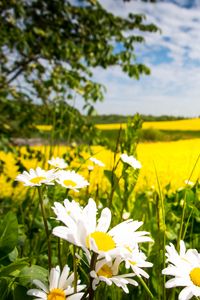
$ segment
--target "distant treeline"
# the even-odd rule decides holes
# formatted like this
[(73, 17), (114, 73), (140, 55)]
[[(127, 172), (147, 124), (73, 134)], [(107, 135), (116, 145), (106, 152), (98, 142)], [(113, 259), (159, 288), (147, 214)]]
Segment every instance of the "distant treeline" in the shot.
[[(123, 115), (111, 114), (109, 115), (98, 115), (90, 117), (95, 124), (104, 124), (121, 123), (126, 123), (129, 118), (133, 118), (133, 115)], [(140, 115), (143, 121), (147, 121), (151, 122), (156, 121), (167, 121), (178, 120), (189, 119), (187, 118), (182, 116), (178, 116), (160, 115), (162, 116), (145, 115), (142, 114)]]

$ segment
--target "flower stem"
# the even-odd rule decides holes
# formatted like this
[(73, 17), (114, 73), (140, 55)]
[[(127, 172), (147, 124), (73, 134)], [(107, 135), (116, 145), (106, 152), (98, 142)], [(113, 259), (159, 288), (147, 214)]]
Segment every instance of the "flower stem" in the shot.
[[(88, 295), (89, 294), (88, 300), (93, 300), (94, 298), (94, 291), (92, 287), (92, 283), (93, 279), (90, 275), (90, 281), (86, 291), (85, 292), (81, 299), (81, 300), (86, 299), (86, 298)], [(90, 271), (94, 270), (95, 268), (97, 258), (98, 254), (97, 253), (93, 253), (90, 264)]]
[(63, 269), (62, 261), (61, 256), (61, 240), (58, 236), (58, 258), (59, 264), (61, 269)]
[[(95, 268), (97, 258), (98, 254), (97, 253), (93, 253), (91, 260), (90, 267), (90, 271), (94, 270)], [(90, 281), (89, 292), (89, 298), (87, 299), (92, 300), (93, 300), (94, 296), (94, 291), (92, 287), (92, 283), (93, 279), (94, 278), (90, 277)]]
[[(187, 190), (185, 190), (184, 196), (182, 213), (181, 218), (180, 227), (177, 243), (177, 247), (179, 251), (180, 246), (180, 242), (183, 237), (183, 228), (185, 216), (187, 204), (187, 194), (186, 196)], [(197, 164), (200, 157), (200, 154), (199, 154), (195, 163), (192, 170), (190, 175), (188, 179), (188, 183), (189, 182), (192, 176)], [(187, 232), (184, 232), (184, 236), (185, 234)]]
[(76, 251), (76, 246), (73, 246), (73, 264), (74, 280), (74, 293), (77, 293), (77, 266)]
[(138, 278), (140, 282), (143, 286), (148, 295), (149, 295), (151, 299), (155, 299), (153, 295), (149, 289), (145, 282), (142, 278), (143, 277), (139, 277), (138, 275)]
[(45, 211), (43, 203), (43, 197), (41, 187), (38, 187), (39, 200), (41, 209), (42, 216), (45, 230), (47, 239), (48, 253), (48, 267), (50, 272), (51, 268), (51, 250), (50, 241), (50, 237), (48, 229), (47, 219), (46, 218)]

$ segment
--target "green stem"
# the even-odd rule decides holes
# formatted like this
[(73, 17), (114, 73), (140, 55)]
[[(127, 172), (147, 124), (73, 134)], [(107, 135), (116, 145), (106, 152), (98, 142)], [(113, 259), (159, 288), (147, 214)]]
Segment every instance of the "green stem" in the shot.
[(153, 295), (149, 289), (145, 282), (142, 278), (143, 277), (139, 277), (138, 275), (138, 278), (140, 282), (149, 296), (150, 296), (151, 299), (155, 299)]
[(49, 156), (49, 160), (52, 156), (54, 151), (55, 135), (56, 121), (56, 108), (53, 109), (53, 114), (52, 127), (50, 139), (50, 145)]
[(58, 259), (61, 270), (63, 269), (62, 261), (61, 256), (61, 240), (62, 239), (58, 238)]
[[(97, 253), (93, 253), (91, 260), (90, 267), (90, 271), (94, 270), (95, 268), (97, 258), (98, 254)], [(92, 300), (94, 299), (94, 291), (92, 287), (92, 283), (93, 279), (94, 278), (90, 277), (90, 281), (89, 292), (89, 298), (87, 299)]]
[[(94, 278), (90, 277), (90, 282), (88, 287), (87, 288), (87, 289), (81, 299), (81, 300), (86, 299), (87, 295), (89, 294), (88, 300), (93, 300), (94, 298), (94, 291), (92, 287), (92, 283), (93, 279)], [(95, 270), (95, 267), (98, 254), (97, 253), (93, 253), (90, 264), (90, 271)]]
[(114, 153), (114, 159), (112, 171), (111, 178), (111, 191), (109, 200), (108, 207), (111, 208), (115, 189), (114, 178), (114, 174), (120, 160), (119, 158), (117, 164), (116, 161), (118, 149), (118, 147), (120, 143), (121, 132), (122, 130), (121, 125), (120, 127), (116, 143), (116, 147)]
[[(158, 214), (159, 212), (158, 220), (160, 232), (162, 239), (162, 249), (160, 246), (160, 250), (162, 250), (162, 260), (163, 268), (164, 269), (166, 264), (165, 259), (165, 255), (166, 237), (166, 232), (165, 213), (165, 205), (163, 195), (161, 188), (160, 182), (158, 176), (156, 167), (154, 162), (154, 165), (155, 171), (159, 194), (158, 203)], [(166, 276), (163, 276), (161, 280), (162, 280), (162, 294), (163, 300), (167, 299), (166, 298), (166, 290), (165, 288)]]
[(74, 280), (74, 293), (77, 293), (77, 279), (78, 281), (77, 274), (77, 265), (76, 261), (77, 263), (76, 256), (76, 246), (73, 246), (73, 264)]
[(41, 209), (42, 216), (45, 230), (47, 239), (48, 253), (48, 262), (49, 272), (51, 269), (51, 254), (50, 237), (48, 228), (47, 219), (45, 213), (45, 211), (43, 203), (43, 197), (41, 187), (38, 187), (39, 200)]
[[(184, 196), (184, 200), (182, 213), (181, 218), (180, 229), (177, 242), (177, 249), (179, 250), (180, 245), (180, 241), (183, 237), (183, 227), (185, 216), (186, 208), (187, 204), (186, 197), (187, 199), (186, 195), (186, 191), (187, 191), (186, 189)], [(200, 157), (200, 154), (199, 154), (195, 163), (192, 170), (190, 175), (188, 179), (188, 183), (189, 182), (191, 178), (197, 164)]]

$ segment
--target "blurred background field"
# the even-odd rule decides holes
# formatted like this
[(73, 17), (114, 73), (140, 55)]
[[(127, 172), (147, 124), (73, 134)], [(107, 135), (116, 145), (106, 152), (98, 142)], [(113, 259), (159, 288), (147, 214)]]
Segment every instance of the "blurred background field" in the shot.
[[(135, 189), (137, 191), (141, 191), (147, 188), (157, 188), (156, 171), (162, 188), (167, 187), (173, 191), (185, 186), (185, 181), (189, 178), (199, 154), (200, 144), (200, 139), (183, 140), (166, 142), (145, 142), (139, 143), (137, 150), (138, 160), (142, 163), (142, 167), (139, 176)], [(48, 168), (47, 159), (50, 153), (50, 145), (36, 145), (27, 148), (24, 146), (20, 147), (16, 147), (16, 153), (10, 153), (0, 152), (1, 172), (0, 178), (1, 192), (1, 197), (11, 197), (18, 201), (23, 200), (23, 194), (25, 191), (22, 184), (15, 182), (15, 178), (21, 170), (23, 165), (27, 170), (38, 167)], [(89, 152), (81, 149), (77, 157), (76, 144), (74, 148), (66, 145), (57, 145), (54, 149), (52, 155), (66, 158), (66, 161), (70, 162), (70, 168), (77, 169), (81, 164), (80, 172), (88, 179), (88, 167), (92, 163), (87, 159), (92, 155), (106, 164), (104, 168), (112, 171), (114, 159), (114, 152), (102, 146), (92, 146)], [(105, 192), (108, 187), (108, 181), (104, 178), (103, 184), (100, 178), (103, 178), (103, 172), (100, 168), (96, 167), (90, 179), (91, 184), (90, 189), (92, 190), (97, 180)], [(200, 175), (200, 161), (198, 163), (190, 181), (196, 182)], [(117, 157), (119, 160), (119, 153)]]
[[(174, 141), (184, 139), (200, 138), (200, 121), (199, 117), (194, 119), (175, 120), (165, 121), (144, 121), (142, 128), (140, 132), (140, 140), (145, 142), (158, 141)], [(116, 140), (119, 128), (120, 130), (120, 127), (123, 132), (126, 127), (126, 123), (112, 123), (108, 124), (96, 124), (97, 128), (101, 130), (101, 135), (108, 138), (112, 143)]]

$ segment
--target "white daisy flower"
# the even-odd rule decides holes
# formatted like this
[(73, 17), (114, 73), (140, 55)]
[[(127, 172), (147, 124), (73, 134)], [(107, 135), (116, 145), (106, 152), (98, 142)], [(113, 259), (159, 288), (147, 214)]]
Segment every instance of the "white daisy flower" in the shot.
[(118, 272), (120, 262), (117, 257), (114, 262), (108, 262), (103, 259), (103, 260), (97, 262), (95, 268), (95, 270), (90, 271), (90, 275), (93, 279), (92, 284), (93, 291), (94, 290), (96, 289), (98, 284), (102, 281), (106, 283), (106, 284), (110, 286), (113, 282), (117, 287), (119, 287), (123, 289), (125, 293), (129, 293), (129, 291), (127, 287), (128, 284), (131, 284), (138, 287), (138, 283), (134, 280), (131, 278), (135, 276), (135, 274), (133, 273), (119, 275)]
[(190, 186), (194, 186), (194, 182), (190, 181), (188, 179), (184, 181), (186, 185)]
[(80, 285), (80, 281), (78, 281), (77, 287), (77, 291), (75, 294), (74, 291), (73, 283), (74, 279), (74, 274), (73, 272), (70, 276), (69, 274), (70, 270), (68, 266), (66, 264), (61, 274), (60, 269), (59, 265), (56, 268), (52, 268), (50, 272), (49, 281), (49, 285), (48, 285), (44, 283), (39, 280), (33, 280), (33, 283), (39, 288), (28, 290), (27, 294), (35, 297), (34, 300), (67, 300), (65, 299), (72, 300), (80, 300), (84, 293), (80, 293), (85, 287), (85, 285)]
[(29, 173), (26, 171), (25, 171), (21, 174), (19, 174), (16, 178), (17, 181), (20, 181), (24, 183), (24, 186), (41, 186), (42, 184), (53, 185), (54, 185), (54, 182), (53, 182), (55, 178), (54, 170), (52, 170), (46, 171), (37, 166), (36, 170), (32, 169), (30, 169)]
[(54, 167), (60, 169), (65, 169), (68, 165), (63, 158), (55, 157), (57, 158), (52, 157), (51, 160), (48, 160), (48, 163)]
[(78, 174), (74, 171), (67, 171), (61, 170), (56, 173), (56, 179), (57, 183), (58, 183), (64, 187), (70, 189), (74, 190), (74, 191), (78, 192), (78, 188), (79, 189), (83, 188), (89, 185), (89, 183), (88, 181), (84, 179), (84, 177)]
[[(123, 222), (109, 230), (111, 219), (111, 212), (109, 208), (104, 208), (101, 213), (100, 217), (97, 221), (96, 213), (97, 215), (97, 209), (96, 204), (93, 199), (89, 199), (89, 201), (85, 208), (81, 208), (81, 211), (76, 207), (73, 212), (73, 207), (68, 205), (68, 202), (64, 201), (64, 206), (61, 204), (56, 202), (53, 208), (58, 220), (62, 221), (65, 225), (56, 227), (53, 230), (53, 234), (70, 242), (71, 243), (83, 248), (84, 250), (89, 249), (99, 254), (99, 257), (106, 257), (107, 260), (111, 260), (111, 258), (121, 254), (125, 251), (123, 246), (136, 246), (140, 242), (150, 241), (151, 239), (147, 236), (145, 236), (147, 232), (134, 232), (143, 224), (141, 222), (130, 220)], [(70, 214), (65, 212), (70, 211)]]
[[(74, 200), (70, 201), (67, 199), (65, 199), (64, 202), (64, 207), (61, 203), (57, 202), (54, 203), (54, 205), (56, 206), (52, 207), (54, 211), (57, 216), (57, 219), (61, 221), (67, 226), (69, 225), (69, 227), (71, 223), (78, 222), (78, 221), (81, 217), (82, 213), (82, 209), (83, 210), (79, 203), (75, 201)], [(67, 218), (65, 217), (68, 216)], [(68, 222), (69, 220), (69, 224)]]
[(141, 169), (142, 166), (140, 162), (133, 156), (128, 156), (128, 155), (124, 153), (120, 155), (120, 157), (123, 162), (128, 164), (135, 169)]
[(125, 261), (125, 267), (128, 268), (126, 269), (131, 268), (134, 273), (138, 276), (144, 276), (145, 278), (149, 278), (149, 274), (142, 269), (144, 268), (152, 267), (154, 265), (146, 260), (146, 256), (140, 249), (139, 251), (139, 247), (135, 247), (134, 249), (127, 247), (126, 249), (127, 251), (122, 260), (123, 261)]
[(89, 165), (88, 168), (89, 172), (93, 171), (94, 169), (94, 167)]
[(169, 263), (168, 267), (163, 270), (161, 274), (175, 276), (166, 282), (166, 288), (171, 288), (180, 286), (184, 287), (180, 293), (178, 299), (181, 300), (187, 300), (192, 298), (193, 296), (198, 297), (200, 296), (200, 253), (198, 253), (196, 249), (190, 249), (186, 251), (185, 243), (182, 240), (180, 243), (180, 253), (179, 255), (174, 246), (171, 243), (170, 246), (166, 246), (167, 253), (166, 254), (167, 258), (167, 262)]
[(96, 165), (101, 166), (99, 167), (103, 167), (106, 165), (101, 161), (99, 160), (94, 157), (93, 157), (88, 158)]

